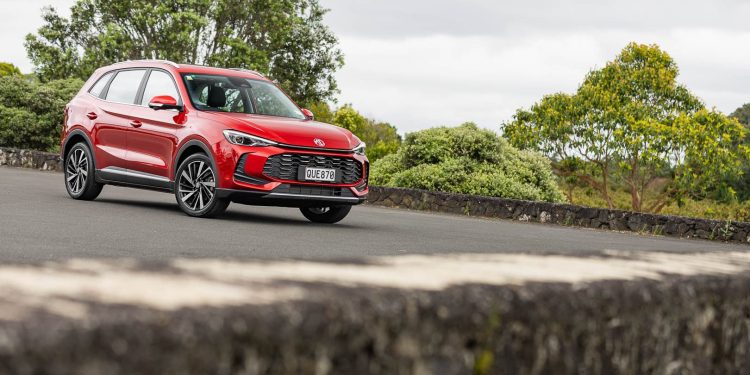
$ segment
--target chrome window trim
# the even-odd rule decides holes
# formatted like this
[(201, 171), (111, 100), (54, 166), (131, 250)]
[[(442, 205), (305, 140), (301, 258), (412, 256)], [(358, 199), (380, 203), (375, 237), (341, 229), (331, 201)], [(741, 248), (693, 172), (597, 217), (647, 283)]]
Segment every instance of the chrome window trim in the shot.
[[(144, 90), (152, 71), (157, 70), (164, 72), (171, 77), (176, 89), (178, 97), (176, 98), (178, 103), (184, 106), (185, 102), (182, 100), (182, 96), (180, 92), (180, 87), (172, 74), (166, 69), (155, 67), (130, 67), (128, 68), (118, 68), (110, 70), (102, 74), (100, 79), (107, 74), (113, 73), (113, 76), (109, 78), (109, 81), (105, 87), (108, 91), (110, 85), (118, 73), (122, 71), (133, 70), (145, 70), (144, 76), (142, 82), (142, 84), (138, 91), (140, 93), (142, 87)], [(85, 92), (90, 96), (95, 99), (108, 103), (123, 105), (127, 105), (142, 108), (148, 108), (150, 106), (133, 103), (125, 103), (108, 100), (94, 95), (90, 93), (90, 89), (100, 80), (98, 80)], [(178, 111), (176, 110), (168, 110), (171, 111)]]

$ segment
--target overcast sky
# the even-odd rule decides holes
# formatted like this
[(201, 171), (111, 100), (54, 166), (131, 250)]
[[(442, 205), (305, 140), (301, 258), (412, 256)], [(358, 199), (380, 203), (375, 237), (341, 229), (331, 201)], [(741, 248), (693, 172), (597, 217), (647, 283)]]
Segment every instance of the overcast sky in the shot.
[[(546, 94), (560, 91), (573, 92), (586, 73), (612, 59), (628, 42), (657, 43), (675, 58), (681, 70), (680, 80), (709, 105), (728, 113), (750, 99), (750, 1), (722, 0), (535, 1), (441, 0), (320, 0), (330, 11), (326, 21), (338, 36), (346, 58), (346, 65), (337, 75), (341, 90), (338, 103), (350, 103), (368, 116), (394, 124), (402, 133), (437, 125), (455, 125), (465, 121), (474, 121), (487, 128), (497, 129), (500, 123), (509, 119), (517, 108), (529, 106)], [(23, 36), (40, 26), (39, 9), (48, 3), (65, 10), (73, 3), (69, 0), (26, 0), (21, 2), (0, 0), (4, 22), (0, 24), (0, 61), (12, 61), (25, 72), (32, 70), (23, 50)]]

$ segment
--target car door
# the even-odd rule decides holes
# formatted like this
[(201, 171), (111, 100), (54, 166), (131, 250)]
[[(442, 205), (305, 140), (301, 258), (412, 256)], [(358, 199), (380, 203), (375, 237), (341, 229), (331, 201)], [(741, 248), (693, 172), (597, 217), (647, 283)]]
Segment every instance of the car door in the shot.
[(105, 101), (106, 93), (110, 82), (117, 72), (109, 72), (101, 76), (88, 92), (93, 97), (85, 101), (85, 108), (81, 109), (91, 125), (89, 129), (91, 129), (96, 166), (99, 169), (111, 167), (118, 168), (125, 168), (126, 162), (126, 138), (127, 127), (119, 121), (117, 117), (112, 114), (113, 109), (111, 105)]
[[(101, 178), (117, 181), (124, 180), (124, 174), (123, 170), (127, 168), (127, 133), (130, 127), (130, 120), (128, 114), (133, 106), (145, 73), (147, 69), (128, 69), (111, 72), (115, 76), (98, 92), (91, 92), (100, 99), (95, 100), (96, 108), (85, 115), (94, 122), (93, 133), (95, 153), (98, 169), (102, 171)], [(95, 84), (92, 90), (98, 89)]]
[(183, 104), (176, 85), (176, 82), (171, 73), (161, 69), (150, 69), (147, 75), (146, 82), (139, 96), (139, 102), (133, 113), (133, 123), (128, 135), (128, 168), (133, 172), (132, 176), (139, 179), (137, 183), (160, 188), (170, 188), (170, 183), (172, 162), (178, 141), (177, 132), (183, 128), (182, 124), (184, 117), (178, 110), (155, 110), (148, 107), (149, 102), (153, 97), (167, 95), (175, 98), (178, 104)]
[(128, 182), (128, 166), (127, 147), (128, 133), (131, 128), (132, 116), (137, 96), (147, 69), (125, 69), (114, 72), (115, 75), (100, 95), (102, 100), (98, 100), (98, 113), (96, 113), (98, 123), (94, 134), (97, 151), (97, 161), (101, 160), (99, 153), (106, 156), (107, 163), (101, 163), (97, 165), (98, 175), (105, 180), (116, 182)]

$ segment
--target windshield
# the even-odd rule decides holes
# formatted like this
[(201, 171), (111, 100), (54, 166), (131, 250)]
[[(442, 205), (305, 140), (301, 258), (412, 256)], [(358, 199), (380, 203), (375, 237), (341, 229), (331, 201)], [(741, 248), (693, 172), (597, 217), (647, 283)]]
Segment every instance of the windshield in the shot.
[(224, 112), (256, 114), (284, 117), (299, 119), (305, 119), (304, 115), (296, 105), (277, 87), (273, 84), (268, 82), (239, 77), (197, 74), (183, 74), (182, 76), (188, 91), (191, 102), (198, 110)]

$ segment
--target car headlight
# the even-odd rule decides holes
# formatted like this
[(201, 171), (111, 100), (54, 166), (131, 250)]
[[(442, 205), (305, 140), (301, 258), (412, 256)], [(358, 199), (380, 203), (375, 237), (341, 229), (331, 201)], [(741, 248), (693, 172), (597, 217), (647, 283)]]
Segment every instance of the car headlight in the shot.
[(366, 147), (366, 146), (365, 142), (361, 142), (354, 150), (354, 153), (361, 155), (365, 155)]
[(278, 143), (266, 139), (236, 131), (232, 130), (224, 130), (223, 133), (226, 139), (231, 143), (236, 145), (253, 146), (263, 147), (266, 146), (276, 145)]

